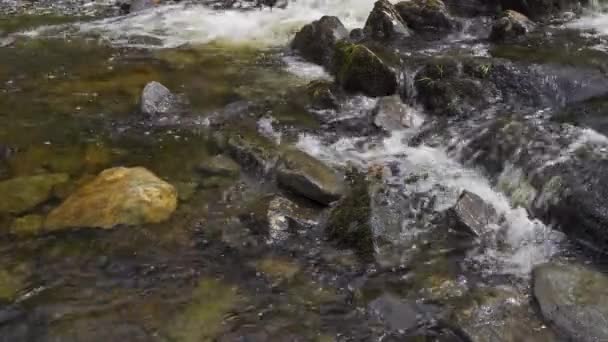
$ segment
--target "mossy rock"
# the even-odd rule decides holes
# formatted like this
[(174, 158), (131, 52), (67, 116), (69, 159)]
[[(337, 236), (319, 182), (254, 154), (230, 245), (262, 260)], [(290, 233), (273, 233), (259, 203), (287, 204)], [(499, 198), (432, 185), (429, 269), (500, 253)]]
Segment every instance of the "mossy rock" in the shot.
[(11, 266), (5, 266), (0, 268), (0, 301), (5, 301), (10, 302), (15, 300), (20, 291), (24, 288), (25, 284), (24, 283), (29, 272), (25, 264), (18, 264)]
[(366, 21), (363, 31), (367, 36), (380, 41), (410, 36), (411, 34), (405, 22), (392, 4), (386, 0), (380, 0), (375, 3), (374, 7)]
[(371, 97), (386, 96), (391, 95), (397, 92), (398, 86), (397, 73), (375, 53), (365, 46), (360, 44), (354, 44), (346, 42), (338, 42), (335, 48), (334, 65), (333, 69), (338, 83), (347, 91), (352, 92), (359, 92)]
[(461, 27), (460, 23), (453, 19), (450, 15), (445, 4), (440, 0), (413, 0), (409, 1), (401, 1), (395, 5), (396, 10), (406, 23), (415, 31), (425, 33), (439, 33), (444, 34), (449, 33)]
[(308, 84), (306, 88), (306, 92), (310, 101), (311, 105), (314, 109), (338, 109), (340, 106), (334, 87), (333, 83), (323, 80), (315, 80)]
[(353, 249), (357, 254), (365, 259), (373, 259), (374, 253), (374, 247), (373, 234), (370, 220), (371, 218), (371, 199), (369, 191), (369, 184), (364, 175), (357, 172), (352, 172), (348, 177), (350, 191), (332, 210), (329, 217), (326, 228), (326, 232), (330, 240), (337, 242), (341, 247)]
[(13, 222), (10, 229), (11, 233), (18, 236), (31, 236), (39, 234), (42, 230), (44, 222), (44, 217), (40, 215), (27, 215), (22, 217), (16, 218)]
[(183, 309), (168, 326), (167, 334), (171, 341), (180, 342), (212, 342), (224, 329), (223, 322), (226, 315), (239, 304), (240, 299), (237, 293), (237, 289), (214, 279), (202, 279), (194, 290), (192, 297)]
[(243, 169), (253, 171), (259, 174), (264, 175), (268, 174), (269, 170), (274, 168), (280, 155), (280, 148), (271, 140), (262, 136), (252, 129), (246, 128), (236, 131), (229, 131), (227, 134), (226, 147), (231, 157), (240, 164)]
[(49, 200), (52, 196), (54, 188), (64, 183), (68, 182), (69, 178), (68, 174), (58, 173), (53, 174), (46, 174), (14, 178), (6, 181), (0, 182), (0, 192), (4, 197), (0, 203), (0, 213), (9, 214), (19, 214), (35, 208), (37, 206)]
[(333, 46), (339, 41), (348, 37), (348, 31), (337, 17), (329, 16), (324, 16), (318, 20), (306, 25), (298, 32), (297, 32), (291, 45), (293, 49), (298, 51), (306, 60), (323, 66), (330, 67), (332, 62), (334, 53)]
[(177, 207), (178, 194), (173, 186), (155, 176), (154, 174), (142, 167), (128, 168), (118, 167), (105, 170), (90, 182), (81, 187), (74, 192), (58, 207), (51, 211), (45, 222), (45, 229), (50, 230), (85, 227), (110, 229), (118, 225), (138, 225), (146, 223), (157, 223), (167, 220)]

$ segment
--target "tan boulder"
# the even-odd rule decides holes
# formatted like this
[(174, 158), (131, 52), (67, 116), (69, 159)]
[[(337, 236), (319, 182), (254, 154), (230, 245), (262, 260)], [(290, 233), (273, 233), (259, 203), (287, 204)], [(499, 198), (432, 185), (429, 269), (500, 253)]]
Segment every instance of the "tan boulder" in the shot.
[(176, 209), (178, 196), (176, 189), (143, 167), (128, 168), (124, 167), (116, 167), (101, 172), (95, 179), (79, 188), (74, 192), (58, 207), (51, 211), (45, 222), (45, 229), (52, 230), (80, 227), (92, 227), (109, 229), (119, 225), (138, 225), (146, 223), (157, 223), (167, 220)]

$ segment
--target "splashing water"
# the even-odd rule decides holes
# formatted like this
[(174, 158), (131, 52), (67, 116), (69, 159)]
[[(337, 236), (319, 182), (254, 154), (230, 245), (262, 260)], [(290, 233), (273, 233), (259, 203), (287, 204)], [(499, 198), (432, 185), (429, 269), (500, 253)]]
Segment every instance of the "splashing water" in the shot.
[[(478, 254), (469, 256), (473, 261), (484, 266), (485, 272), (509, 274), (524, 278), (528, 278), (533, 267), (548, 260), (557, 252), (562, 236), (537, 220), (531, 219), (525, 209), (512, 207), (507, 197), (494, 189), (488, 180), (475, 170), (466, 168), (450, 157), (444, 149), (422, 145), (415, 147), (407, 146), (407, 137), (413, 133), (409, 130), (395, 132), (380, 143), (365, 143), (365, 138), (343, 138), (332, 144), (326, 146), (318, 137), (310, 135), (302, 135), (297, 145), (301, 149), (329, 163), (341, 165), (350, 163), (364, 169), (372, 165), (397, 165), (402, 172), (427, 175), (415, 184), (416, 192), (426, 191), (433, 192), (436, 196), (435, 210), (439, 211), (447, 209), (455, 203), (461, 191), (465, 189), (478, 195), (493, 206), (499, 214), (503, 216), (505, 223), (501, 226), (487, 226), (488, 230), (493, 239), (500, 240), (502, 247), (486, 248)], [(403, 184), (403, 175), (400, 171), (396, 177), (402, 178), (387, 181), (394, 184)], [(404, 227), (404, 229), (414, 231), (417, 227)]]
[(284, 45), (300, 27), (327, 14), (339, 17), (348, 28), (362, 27), (373, 6), (374, 0), (291, 0), (286, 9), (238, 10), (214, 10), (201, 5), (188, 4), (164, 6), (136, 13), (125, 17), (111, 18), (78, 25), (81, 32), (99, 34), (117, 45), (143, 45), (141, 44), (132, 44), (132, 37), (146, 37), (155, 41), (154, 47), (174, 47), (186, 44), (202, 44), (214, 41), (222, 41), (239, 42), (267, 46)]

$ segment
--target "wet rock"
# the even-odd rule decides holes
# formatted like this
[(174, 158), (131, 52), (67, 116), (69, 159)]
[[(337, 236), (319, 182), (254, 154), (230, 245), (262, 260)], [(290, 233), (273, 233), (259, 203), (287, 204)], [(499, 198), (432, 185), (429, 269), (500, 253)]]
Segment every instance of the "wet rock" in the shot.
[(215, 339), (225, 328), (223, 322), (226, 315), (237, 306), (240, 300), (236, 288), (223, 283), (221, 281), (213, 279), (202, 279), (194, 290), (191, 297), (185, 305), (182, 312), (178, 313), (174, 319), (170, 322), (166, 332), (171, 340), (187, 342), (209, 341)]
[(352, 92), (359, 92), (371, 97), (388, 96), (396, 93), (398, 86), (398, 79), (396, 71), (392, 68), (377, 55), (368, 48), (359, 44), (353, 44), (345, 42), (340, 42), (336, 45), (334, 70), (337, 82), (347, 91)]
[(371, 225), (371, 199), (369, 191), (369, 184), (364, 175), (357, 173), (352, 173), (348, 177), (350, 191), (343, 198), (331, 211), (327, 223), (326, 232), (330, 240), (335, 241), (340, 247), (353, 249), (360, 256), (365, 259), (372, 259), (374, 254), (374, 244), (373, 233)]
[(393, 5), (388, 0), (378, 0), (375, 4), (373, 9), (366, 21), (364, 28), (364, 34), (369, 37), (376, 40), (388, 40), (397, 38), (410, 36), (411, 34), (405, 23)]
[(301, 207), (295, 203), (282, 196), (272, 194), (255, 198), (248, 202), (239, 214), (240, 221), (249, 229), (256, 234), (266, 236), (269, 243), (279, 243), (286, 240), (294, 231), (301, 229), (308, 229), (318, 224), (316, 217), (317, 213)]
[(501, 7), (500, 0), (444, 0), (445, 5), (448, 7), (449, 11), (455, 15), (468, 18), (472, 17), (485, 16), (491, 16), (496, 14), (500, 12)]
[(400, 130), (400, 129), (413, 127), (413, 116), (410, 108), (404, 104), (399, 95), (394, 95), (392, 96), (380, 98), (374, 110), (374, 125), (389, 132), (395, 130)]
[(362, 28), (356, 28), (350, 31), (349, 38), (352, 42), (357, 43), (361, 42), (362, 41), (365, 39), (365, 33)]
[(395, 5), (397, 11), (410, 28), (417, 32), (426, 33), (449, 33), (459, 29), (462, 25), (451, 17), (445, 4), (440, 0), (412, 0), (410, 1), (402, 1)]
[(597, 271), (582, 266), (572, 265), (545, 264), (533, 269), (533, 288), (534, 296), (539, 305), (544, 318), (573, 341), (590, 342), (608, 340), (608, 276)]
[(198, 165), (197, 169), (205, 175), (214, 176), (233, 177), (237, 177), (240, 172), (240, 166), (235, 161), (228, 157), (223, 155), (217, 155), (205, 161)]
[(119, 225), (138, 225), (148, 223), (157, 223), (167, 220), (176, 209), (178, 196), (174, 187), (156, 176), (145, 168), (139, 167), (129, 168), (118, 167), (104, 170), (93, 180), (75, 191), (58, 207), (53, 210), (48, 216), (45, 223), (45, 229), (52, 230), (81, 227), (102, 228), (109, 229)]
[(25, 212), (34, 208), (50, 199), (53, 193), (53, 189), (58, 186), (69, 181), (69, 175), (61, 173), (55, 173), (53, 174), (45, 174), (33, 176), (20, 177), (0, 182), (0, 192), (4, 198), (0, 202), (0, 213), (17, 214)]
[(1, 37), (1, 32), (0, 35), (0, 48), (3, 48), (8, 47), (12, 45), (16, 42), (16, 38), (12, 36), (5, 37)]
[(311, 105), (314, 109), (322, 110), (325, 109), (338, 109), (340, 106), (333, 83), (326, 81), (321, 80), (317, 80), (312, 82), (308, 84), (306, 90), (310, 99)]
[(243, 169), (252, 171), (261, 175), (266, 175), (275, 167), (280, 155), (279, 148), (269, 139), (262, 136), (251, 130), (244, 129), (234, 133), (230, 133), (226, 142), (226, 146), (229, 154)]
[(535, 20), (558, 14), (561, 12), (570, 11), (579, 11), (583, 5), (590, 3), (585, 0), (582, 1), (578, 0), (501, 0), (501, 3), (503, 10), (513, 10), (521, 13)]
[(176, 112), (178, 99), (170, 90), (160, 83), (155, 81), (147, 83), (142, 92), (140, 100), (140, 109), (141, 113), (150, 116), (168, 115)]
[(306, 60), (329, 68), (332, 66), (334, 53), (334, 45), (339, 41), (348, 37), (348, 31), (337, 17), (329, 16), (325, 16), (320, 19), (304, 26), (295, 36), (291, 44), (292, 48), (300, 53)]
[(417, 304), (404, 301), (393, 295), (385, 294), (369, 303), (369, 308), (375, 317), (386, 326), (387, 331), (396, 332), (407, 332), (417, 327), (421, 316), (421, 311)]
[(341, 176), (329, 167), (311, 156), (298, 150), (293, 149), (285, 151), (282, 155), (276, 170), (278, 183), (281, 187), (321, 204), (327, 205), (341, 198), (344, 192), (344, 184)]
[(40, 233), (43, 227), (44, 221), (44, 217), (40, 215), (28, 215), (15, 219), (12, 224), (10, 230), (12, 234), (19, 236), (31, 236)]
[(501, 15), (493, 24), (491, 33), (489, 39), (493, 41), (502, 41), (516, 38), (526, 34), (535, 29), (536, 24), (522, 14), (511, 10), (507, 10), (501, 14)]
[(449, 224), (451, 228), (459, 232), (477, 237), (482, 236), (488, 229), (488, 225), (495, 225), (499, 223), (499, 217), (492, 205), (484, 201), (482, 198), (475, 194), (467, 191), (463, 191), (456, 203), (452, 208), (448, 209), (447, 214)]

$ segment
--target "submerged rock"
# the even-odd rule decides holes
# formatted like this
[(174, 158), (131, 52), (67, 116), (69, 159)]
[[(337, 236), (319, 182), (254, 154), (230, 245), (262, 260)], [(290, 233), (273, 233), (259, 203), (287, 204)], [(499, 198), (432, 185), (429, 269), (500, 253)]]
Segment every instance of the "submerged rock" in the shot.
[(43, 227), (44, 221), (44, 217), (40, 215), (27, 215), (22, 217), (15, 219), (12, 224), (10, 230), (12, 234), (19, 236), (30, 236), (35, 235), (41, 232)]
[(138, 225), (148, 223), (157, 223), (167, 220), (176, 209), (178, 196), (174, 187), (156, 176), (145, 168), (139, 167), (129, 168), (117, 167), (103, 171), (93, 180), (75, 191), (58, 207), (53, 210), (48, 216), (45, 223), (45, 229), (52, 230), (81, 227), (103, 228), (108, 229), (122, 224), (127, 225)]
[(582, 266), (570, 265), (544, 264), (535, 268), (533, 272), (533, 292), (544, 318), (573, 341), (592, 342), (608, 340), (608, 276), (599, 272)]
[(228, 157), (223, 155), (217, 155), (205, 161), (198, 165), (197, 169), (202, 173), (209, 176), (214, 176), (235, 177), (239, 175), (240, 171), (240, 166), (235, 161)]
[(337, 82), (347, 91), (354, 92), (359, 92), (371, 97), (388, 96), (396, 93), (398, 88), (398, 79), (396, 71), (392, 68), (377, 55), (364, 45), (344, 42), (339, 42), (336, 46), (334, 70)]
[(144, 114), (149, 116), (166, 115), (174, 113), (177, 109), (178, 99), (170, 90), (160, 83), (155, 81), (147, 83), (142, 92), (140, 102), (140, 111)]
[(334, 45), (339, 41), (348, 37), (349, 33), (348, 31), (337, 17), (329, 16), (323, 16), (322, 18), (304, 26), (295, 36), (291, 44), (292, 48), (300, 53), (306, 60), (329, 68), (332, 66), (334, 53)]
[(327, 205), (339, 199), (344, 194), (344, 186), (343, 181), (337, 173), (329, 167), (311, 156), (299, 150), (288, 150), (283, 153), (281, 158), (277, 167), (277, 180), (279, 185), (288, 190), (321, 204)]
[(377, 40), (386, 40), (410, 36), (411, 34), (405, 22), (392, 4), (386, 0), (378, 0), (375, 4), (373, 9), (368, 18), (363, 29), (366, 36), (370, 37)]
[(178, 313), (174, 319), (170, 322), (166, 332), (170, 339), (175, 341), (188, 342), (213, 341), (224, 329), (224, 318), (239, 302), (239, 298), (237, 289), (214, 279), (202, 279), (194, 290), (192, 296), (185, 306), (182, 312)]
[(492, 30), (489, 39), (493, 41), (502, 41), (519, 37), (528, 33), (535, 29), (535, 23), (522, 14), (512, 10), (507, 10), (493, 23)]
[(457, 300), (451, 319), (458, 327), (462, 334), (466, 335), (467, 341), (476, 342), (554, 342), (559, 341), (554, 333), (532, 314), (532, 310), (527, 304), (527, 300), (510, 288), (477, 288)]
[(447, 215), (450, 228), (463, 233), (478, 237), (484, 234), (488, 229), (488, 225), (494, 225), (499, 223), (499, 217), (492, 205), (484, 201), (482, 198), (475, 194), (467, 191), (463, 191), (456, 203), (452, 208), (448, 209)]
[(33, 176), (20, 177), (0, 182), (0, 192), (4, 198), (0, 202), (0, 213), (11, 214), (17, 214), (25, 212), (34, 208), (50, 199), (52, 196), (54, 188), (69, 181), (69, 175), (61, 173), (55, 173), (53, 174), (45, 174)]
[(334, 241), (340, 246), (354, 250), (360, 256), (365, 259), (372, 259), (374, 255), (374, 244), (373, 233), (371, 223), (371, 198), (369, 190), (369, 184), (364, 175), (357, 173), (349, 175), (349, 187), (350, 191), (344, 197), (331, 211), (327, 223), (326, 232), (330, 240)]
[(405, 332), (416, 328), (419, 324), (423, 315), (422, 311), (416, 303), (412, 302), (404, 301), (394, 295), (384, 294), (370, 303), (369, 308), (374, 317), (384, 324), (388, 332)]
[(410, 1), (402, 1), (395, 5), (397, 11), (403, 19), (414, 31), (428, 33), (449, 33), (460, 28), (461, 24), (451, 17), (445, 4), (440, 0), (412, 0)]

